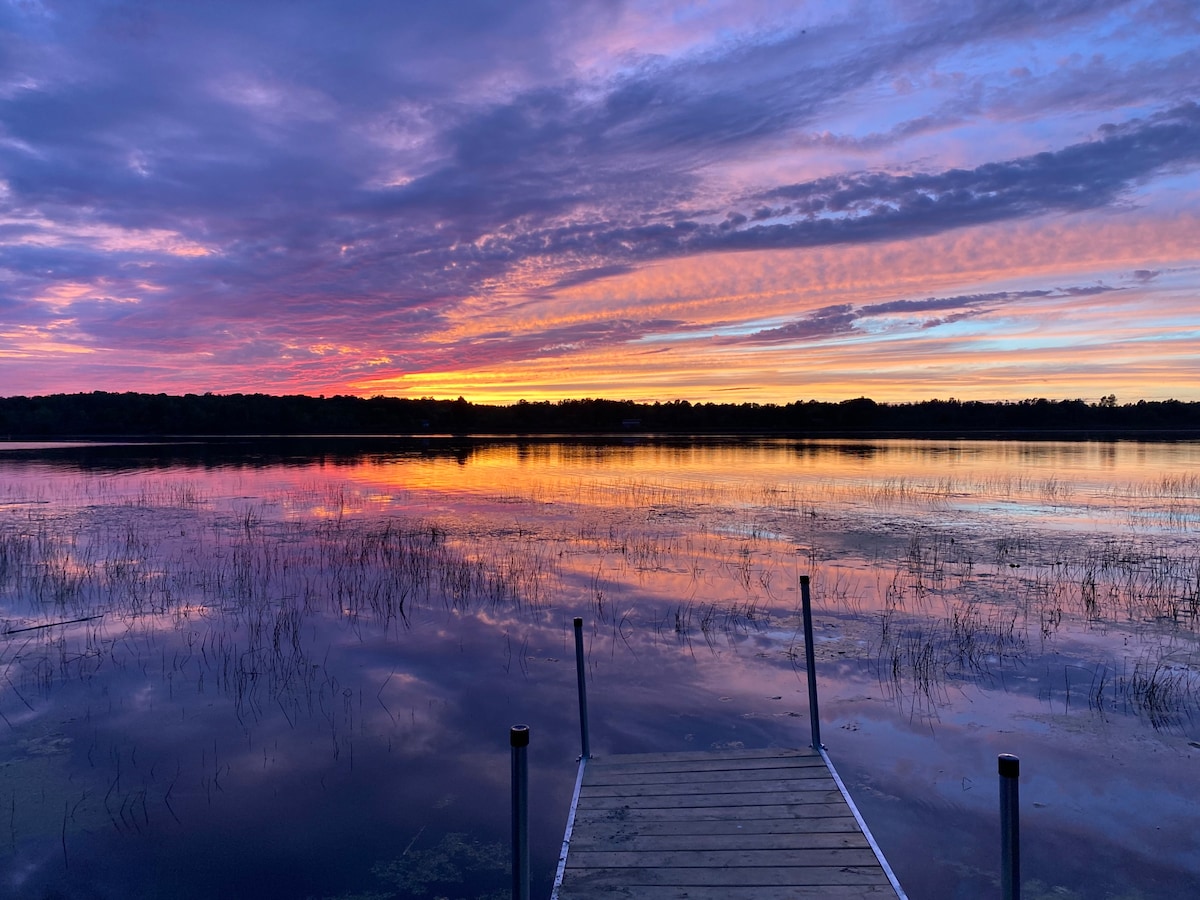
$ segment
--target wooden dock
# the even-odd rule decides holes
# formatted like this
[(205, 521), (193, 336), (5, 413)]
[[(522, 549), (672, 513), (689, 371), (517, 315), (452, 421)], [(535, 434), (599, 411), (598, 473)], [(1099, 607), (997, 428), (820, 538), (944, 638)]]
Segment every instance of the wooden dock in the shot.
[(691, 900), (774, 900), (778, 898), (906, 898), (825, 752), (809, 748), (614, 755), (582, 759), (552, 897), (557, 900), (624, 897), (651, 900), (682, 897)]

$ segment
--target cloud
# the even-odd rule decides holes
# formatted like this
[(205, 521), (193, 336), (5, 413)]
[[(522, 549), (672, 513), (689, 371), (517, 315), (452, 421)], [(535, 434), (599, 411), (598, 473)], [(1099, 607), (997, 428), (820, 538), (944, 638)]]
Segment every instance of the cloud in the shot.
[(852, 331), (856, 317), (852, 306), (847, 304), (825, 307), (785, 325), (774, 328), (761, 330), (744, 337), (725, 339), (728, 342), (764, 344), (803, 341), (845, 334)]
[(980, 294), (964, 295), (939, 298), (931, 297), (920, 300), (904, 299), (866, 305), (860, 308), (861, 315), (876, 315), (905, 314), (952, 309), (974, 308), (980, 306), (993, 306), (1012, 300), (1034, 297), (1044, 297), (1053, 294), (1051, 290), (1033, 290), (1029, 291), (1003, 291)]
[[(200, 371), (208, 360), (244, 366), (269, 385), (272, 357), (296, 366), (312, 346), (356, 348), (314, 356), (326, 379), (382, 359), (401, 369), (574, 353), (707, 326), (685, 309), (642, 310), (618, 295), (596, 300), (581, 326), (570, 311), (526, 320), (521, 312), (589, 286), (597, 292), (652, 263), (745, 251), (772, 252), (898, 242), (1063, 214), (1122, 212), (1166, 197), (1159, 185), (1191, 179), (1200, 160), (1200, 128), (1193, 61), (1186, 8), (1134, 9), (1117, 0), (1009, 4), (938, 2), (832, 7), (717, 2), (700, 8), (543, 0), (409, 4), (363, 2), (352, 17), (333, 3), (97, 4), (64, 0), (54, 4), (9, 4), (0, 13), (0, 294), (7, 325), (57, 332), (84, 349), (178, 357), (178, 371)], [(771, 344), (845, 333), (866, 317), (890, 315), (949, 321), (1021, 299), (988, 285), (963, 285), (936, 298), (868, 302), (832, 296), (756, 319), (789, 323), (758, 331), (755, 340)], [(1128, 259), (1122, 271), (1175, 270), (1174, 260)], [(720, 317), (736, 330), (755, 320), (750, 309)], [(1049, 284), (1086, 279), (1071, 271)]]
[(856, 173), (774, 188), (759, 195), (763, 201), (785, 200), (804, 217), (793, 224), (746, 229), (743, 240), (779, 243), (837, 240), (839, 234), (864, 239), (895, 235), (896, 230), (919, 234), (1051, 212), (1090, 209), (1112, 204), (1144, 178), (1165, 170), (1188, 170), (1200, 162), (1200, 107), (1190, 102), (1151, 117), (1103, 127), (1097, 139), (1027, 157), (982, 165), (970, 170), (953, 169), (932, 173), (897, 175), (879, 172)]
[(1061, 289), (1062, 293), (1071, 296), (1093, 296), (1104, 293), (1122, 289), (1100, 284), (1066, 288)]
[(602, 273), (610, 266), (713, 251), (793, 248), (914, 237), (1008, 220), (1120, 205), (1143, 180), (1164, 172), (1191, 171), (1200, 161), (1200, 108), (1192, 102), (1151, 116), (1103, 127), (1093, 140), (1029, 156), (962, 169), (912, 174), (857, 172), (772, 188), (748, 198), (745, 212), (733, 210), (717, 221), (699, 221), (697, 217), (650, 220), (622, 222), (611, 219), (492, 236), (482, 247), (497, 271), (505, 269), (505, 259), (542, 255), (559, 259), (567, 267), (574, 260), (607, 260), (604, 266), (590, 266)]
[(496, 332), (475, 337), (455, 350), (463, 357), (457, 361), (460, 365), (466, 362), (473, 366), (486, 365), (502, 365), (506, 362), (551, 358), (579, 352), (626, 344), (650, 334), (670, 333), (687, 326), (683, 322), (663, 319), (635, 320), (605, 318), (601, 321), (586, 322), (541, 329), (528, 329), (517, 332)]
[[(851, 304), (832, 305), (814, 311), (781, 326), (756, 331), (746, 335), (723, 337), (723, 343), (770, 344), (810, 342), (859, 332), (867, 319), (902, 318), (918, 322), (918, 328), (927, 329), (980, 316), (1025, 300), (1090, 296), (1122, 289), (1101, 285), (1077, 287), (1007, 291), (917, 299), (900, 299), (859, 305)], [(924, 319), (920, 314), (950, 310), (948, 315)]]

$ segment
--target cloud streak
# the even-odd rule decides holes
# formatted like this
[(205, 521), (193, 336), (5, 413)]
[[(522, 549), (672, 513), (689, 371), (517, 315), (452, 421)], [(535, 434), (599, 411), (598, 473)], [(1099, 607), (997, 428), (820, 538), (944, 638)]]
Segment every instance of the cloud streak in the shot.
[[(893, 300), (856, 307), (850, 303), (822, 308), (784, 325), (754, 332), (741, 337), (725, 338), (725, 342), (760, 344), (797, 343), (852, 333), (870, 325), (869, 320), (885, 318), (916, 321), (922, 329), (979, 316), (998, 310), (1010, 311), (1012, 305), (1028, 299), (1064, 298), (1096, 295), (1119, 289), (1103, 285), (1095, 285), (1048, 290), (1007, 291), (937, 298)], [(947, 314), (939, 318), (929, 318), (923, 315), (932, 312)]]

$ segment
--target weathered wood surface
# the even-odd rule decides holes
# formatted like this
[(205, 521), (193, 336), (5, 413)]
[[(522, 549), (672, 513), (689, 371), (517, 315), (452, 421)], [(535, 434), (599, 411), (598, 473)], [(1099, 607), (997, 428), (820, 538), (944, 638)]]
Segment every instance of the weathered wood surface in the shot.
[(896, 898), (896, 893), (822, 757), (812, 749), (618, 755), (587, 760), (576, 809), (569, 849), (558, 896), (562, 900), (602, 898), (769, 900), (780, 898)]

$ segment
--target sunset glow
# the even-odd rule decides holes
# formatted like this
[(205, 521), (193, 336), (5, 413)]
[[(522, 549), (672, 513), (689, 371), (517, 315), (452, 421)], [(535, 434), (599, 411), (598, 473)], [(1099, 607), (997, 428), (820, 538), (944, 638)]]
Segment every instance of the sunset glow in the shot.
[(449, 397), (490, 404), (600, 396), (645, 401), (785, 402), (870, 396), (877, 400), (1078, 398), (1200, 399), (1200, 8), (1161, 0), (1015, 4), (711, 2), (362, 4), (352, 17), (335, 7), (272, 2), (147, 5), (28, 1), (0, 10), (0, 395), (103, 391), (301, 393)]

